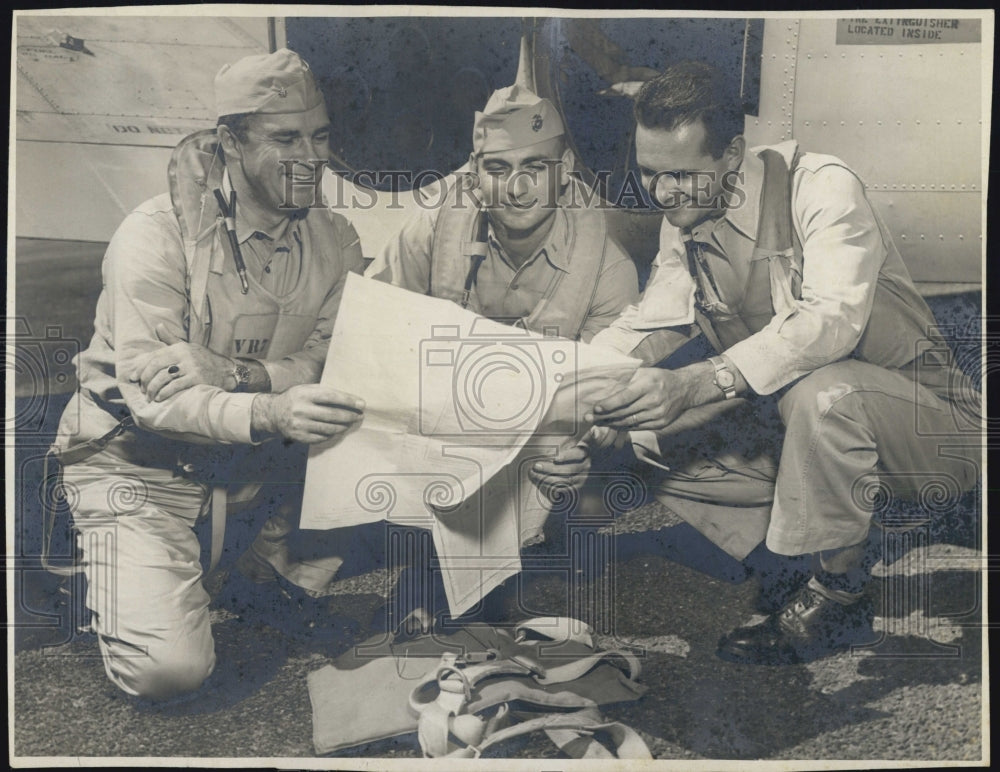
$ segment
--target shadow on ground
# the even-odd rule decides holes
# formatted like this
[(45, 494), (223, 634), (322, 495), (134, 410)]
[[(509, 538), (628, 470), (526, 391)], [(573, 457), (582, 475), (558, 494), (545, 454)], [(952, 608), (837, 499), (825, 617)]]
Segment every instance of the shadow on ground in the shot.
[[(947, 741), (948, 723), (976, 714), (981, 666), (976, 628), (961, 628), (956, 651), (935, 649), (924, 636), (893, 633), (872, 651), (845, 654), (803, 667), (748, 667), (720, 661), (713, 655), (718, 636), (751, 617), (756, 587), (721, 557), (712, 576), (663, 556), (691, 551), (690, 534), (671, 528), (646, 536), (646, 551), (626, 538), (616, 569), (604, 572), (613, 578), (611, 633), (632, 645), (667, 633), (678, 638), (685, 655), (646, 650), (642, 680), (651, 688), (639, 702), (608, 707), (604, 714), (639, 729), (659, 758), (776, 758), (809, 744), (816, 758), (867, 758), (890, 757), (965, 758), (978, 749), (978, 732), (953, 732), (964, 744)], [(323, 643), (288, 636), (257, 620), (222, 614), (214, 628), (219, 666), (197, 698), (159, 706), (126, 698), (106, 680), (93, 636), (80, 636), (62, 646), (22, 651), (17, 655), (15, 749), (20, 755), (311, 756), (311, 709), (305, 682), (306, 673), (331, 661), (351, 643), (346, 639)], [(905, 579), (931, 586), (929, 615), (969, 620), (977, 573), (945, 570)], [(597, 598), (597, 592), (574, 597), (564, 576), (541, 574), (524, 582), (523, 602), (534, 611), (561, 611), (574, 598), (580, 613), (579, 597)], [(414, 735), (355, 748), (342, 756), (410, 757), (420, 755)], [(934, 727), (927, 725), (926, 703), (905, 696), (924, 687), (936, 687), (938, 706), (957, 700), (975, 710), (949, 710)], [(553, 757), (557, 752), (541, 737), (499, 746), (492, 755), (537, 758)], [(360, 595), (336, 598), (336, 607), (362, 615), (380, 598)], [(901, 723), (911, 728), (906, 747), (885, 747), (886, 729)], [(923, 607), (895, 606), (889, 619), (907, 620)], [(852, 746), (831, 739), (824, 755), (822, 738), (850, 735)], [(877, 595), (887, 582), (903, 580), (890, 577), (878, 580)], [(895, 710), (884, 703), (900, 696)]]
[[(585, 606), (601, 596), (599, 582), (541, 568), (524, 584), (523, 603), (533, 613), (577, 611), (607, 633), (633, 644), (657, 636), (675, 639), (677, 654), (649, 649), (642, 658), (648, 693), (637, 703), (609, 707), (605, 714), (639, 729), (658, 758), (889, 758), (978, 759), (981, 708), (980, 571), (927, 559), (925, 548), (899, 551), (873, 586), (886, 636), (874, 647), (804, 666), (759, 669), (720, 661), (713, 654), (719, 636), (752, 617), (757, 586), (744, 565), (727, 557), (686, 524), (616, 536), (614, 570), (606, 571), (612, 593), (600, 607)], [(44, 431), (37, 442), (17, 445), (14, 576), (15, 605), (14, 751), (25, 756), (312, 757), (311, 712), (305, 677), (366, 636), (370, 615), (382, 596), (369, 592), (338, 595), (329, 606), (343, 617), (329, 636), (289, 635), (260, 615), (216, 610), (217, 669), (196, 697), (159, 706), (127, 698), (107, 681), (94, 636), (76, 631), (87, 622), (81, 583), (63, 581), (41, 571), (37, 560), (41, 539), (39, 507)], [(947, 517), (933, 522), (922, 545), (953, 544), (968, 550), (979, 543), (978, 499), (972, 496)], [(341, 756), (418, 757), (414, 735), (357, 748)], [(497, 748), (492, 755), (547, 759), (557, 754), (544, 738), (529, 738)], [(68, 554), (66, 518), (56, 530), (56, 554)], [(929, 622), (944, 620), (955, 629), (943, 639)], [(551, 544), (533, 553), (543, 557), (561, 549)]]

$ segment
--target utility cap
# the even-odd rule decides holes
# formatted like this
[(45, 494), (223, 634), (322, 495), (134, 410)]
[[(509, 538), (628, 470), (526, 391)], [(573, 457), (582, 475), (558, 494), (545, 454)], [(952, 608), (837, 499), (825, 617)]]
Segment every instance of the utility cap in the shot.
[(214, 83), (217, 117), (228, 115), (248, 113), (265, 114), (281, 114), (307, 111), (325, 103), (309, 65), (297, 54), (287, 49), (281, 49), (273, 53), (247, 56), (232, 64), (225, 64), (216, 75)]
[(536, 144), (565, 134), (564, 124), (558, 110), (550, 100), (542, 98), (527, 89), (517, 85), (494, 91), (482, 112), (476, 111), (473, 133), (473, 150), (478, 154), (521, 148)]

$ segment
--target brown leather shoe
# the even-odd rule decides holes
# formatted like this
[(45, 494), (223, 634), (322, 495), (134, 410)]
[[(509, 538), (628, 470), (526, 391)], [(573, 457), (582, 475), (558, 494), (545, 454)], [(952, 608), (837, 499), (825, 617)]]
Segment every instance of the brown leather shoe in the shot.
[(716, 656), (729, 661), (750, 664), (778, 665), (802, 663), (828, 656), (857, 644), (872, 642), (875, 637), (872, 625), (874, 614), (871, 600), (866, 596), (848, 605), (837, 603), (805, 584), (784, 608), (772, 614), (761, 624), (737, 628), (720, 639)]

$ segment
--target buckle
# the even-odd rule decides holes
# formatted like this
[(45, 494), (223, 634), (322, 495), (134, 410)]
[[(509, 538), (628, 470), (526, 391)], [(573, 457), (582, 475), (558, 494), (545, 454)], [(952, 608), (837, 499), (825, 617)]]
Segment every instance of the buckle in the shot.
[(477, 664), (495, 660), (499, 658), (499, 651), (494, 648), (490, 648), (484, 651), (474, 652), (467, 652), (457, 657), (456, 662), (459, 664)]

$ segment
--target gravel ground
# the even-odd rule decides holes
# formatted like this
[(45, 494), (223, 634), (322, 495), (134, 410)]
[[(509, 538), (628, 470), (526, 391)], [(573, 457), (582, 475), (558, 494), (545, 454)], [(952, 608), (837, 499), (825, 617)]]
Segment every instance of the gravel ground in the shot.
[[(713, 654), (719, 635), (751, 618), (755, 587), (740, 566), (713, 549), (663, 506), (651, 503), (617, 518), (618, 558), (610, 610), (613, 635), (600, 636), (602, 643), (639, 647), (647, 693), (637, 702), (608, 707), (604, 714), (627, 723), (641, 734), (656, 758), (679, 761), (712, 759), (825, 760), (869, 759), (973, 762), (982, 756), (984, 691), (980, 631), (982, 561), (969, 548), (937, 543), (916, 548), (890, 566), (876, 566), (877, 628), (885, 634), (878, 646), (805, 665), (778, 668), (738, 666), (718, 660)], [(74, 757), (93, 765), (97, 757), (233, 758), (288, 758), (291, 765), (316, 764), (306, 674), (327, 664), (353, 644), (347, 633), (333, 642), (294, 639), (253, 617), (242, 618), (220, 608), (212, 613), (219, 666), (195, 697), (158, 707), (119, 693), (106, 678), (93, 635), (76, 635), (63, 644), (66, 630), (26, 626), (39, 620), (28, 613), (17, 616), (10, 752), (39, 764), (39, 757)], [(37, 335), (49, 325), (60, 326), (64, 337), (84, 345), (89, 338), (102, 245), (17, 240), (17, 306)], [(37, 555), (37, 512), (22, 508), (37, 499), (38, 466), (68, 394), (50, 391), (47, 420), (33, 443), (18, 441), (15, 521), (25, 555)], [(345, 616), (366, 620), (394, 579), (393, 574), (381, 569), (341, 582), (332, 608)], [(414, 758), (420, 755), (414, 735), (368, 745), (319, 764), (353, 766), (351, 757)], [(57, 610), (58, 588), (48, 577), (24, 574), (18, 609)], [(559, 753), (543, 737), (507, 743), (497, 754), (519, 758), (555, 758)], [(565, 600), (567, 584), (550, 575), (534, 583), (526, 600), (542, 607)], [(963, 329), (968, 319), (956, 318), (950, 301), (928, 299), (941, 321)], [(978, 319), (978, 300), (972, 297), (967, 308)], [(360, 641), (367, 631), (354, 628), (353, 635)]]
[[(620, 523), (610, 633), (598, 638), (605, 645), (625, 645), (642, 653), (642, 680), (650, 690), (637, 702), (606, 707), (605, 715), (635, 727), (658, 759), (892, 759), (975, 761), (981, 757), (982, 668), (980, 630), (968, 624), (977, 593), (975, 552), (945, 544), (922, 547), (890, 567), (877, 566), (876, 596), (899, 597), (893, 583), (918, 581), (930, 588), (930, 605), (881, 613), (875, 626), (886, 634), (878, 646), (800, 666), (750, 667), (723, 662), (713, 655), (718, 636), (751, 618), (756, 584), (743, 580), (739, 565), (720, 555), (714, 563), (703, 558), (708, 552), (661, 505), (649, 505), (626, 515)], [(15, 658), (13, 751), (20, 756), (288, 757), (313, 757), (311, 707), (304, 677), (346, 650), (355, 638), (346, 633), (331, 642), (289, 637), (263, 623), (219, 609), (212, 612), (219, 665), (198, 696), (159, 707), (118, 693), (105, 676), (93, 636), (82, 635), (61, 646), (22, 645)], [(392, 575), (383, 570), (341, 582), (333, 607), (342, 614), (362, 619), (378, 606)], [(532, 607), (548, 608), (566, 599), (566, 581), (546, 574), (528, 586), (523, 600)], [(356, 748), (343, 756), (419, 757), (415, 735)], [(518, 758), (558, 758), (558, 751), (542, 737), (508, 742), (496, 754)], [(365, 629), (350, 630), (361, 640)]]

